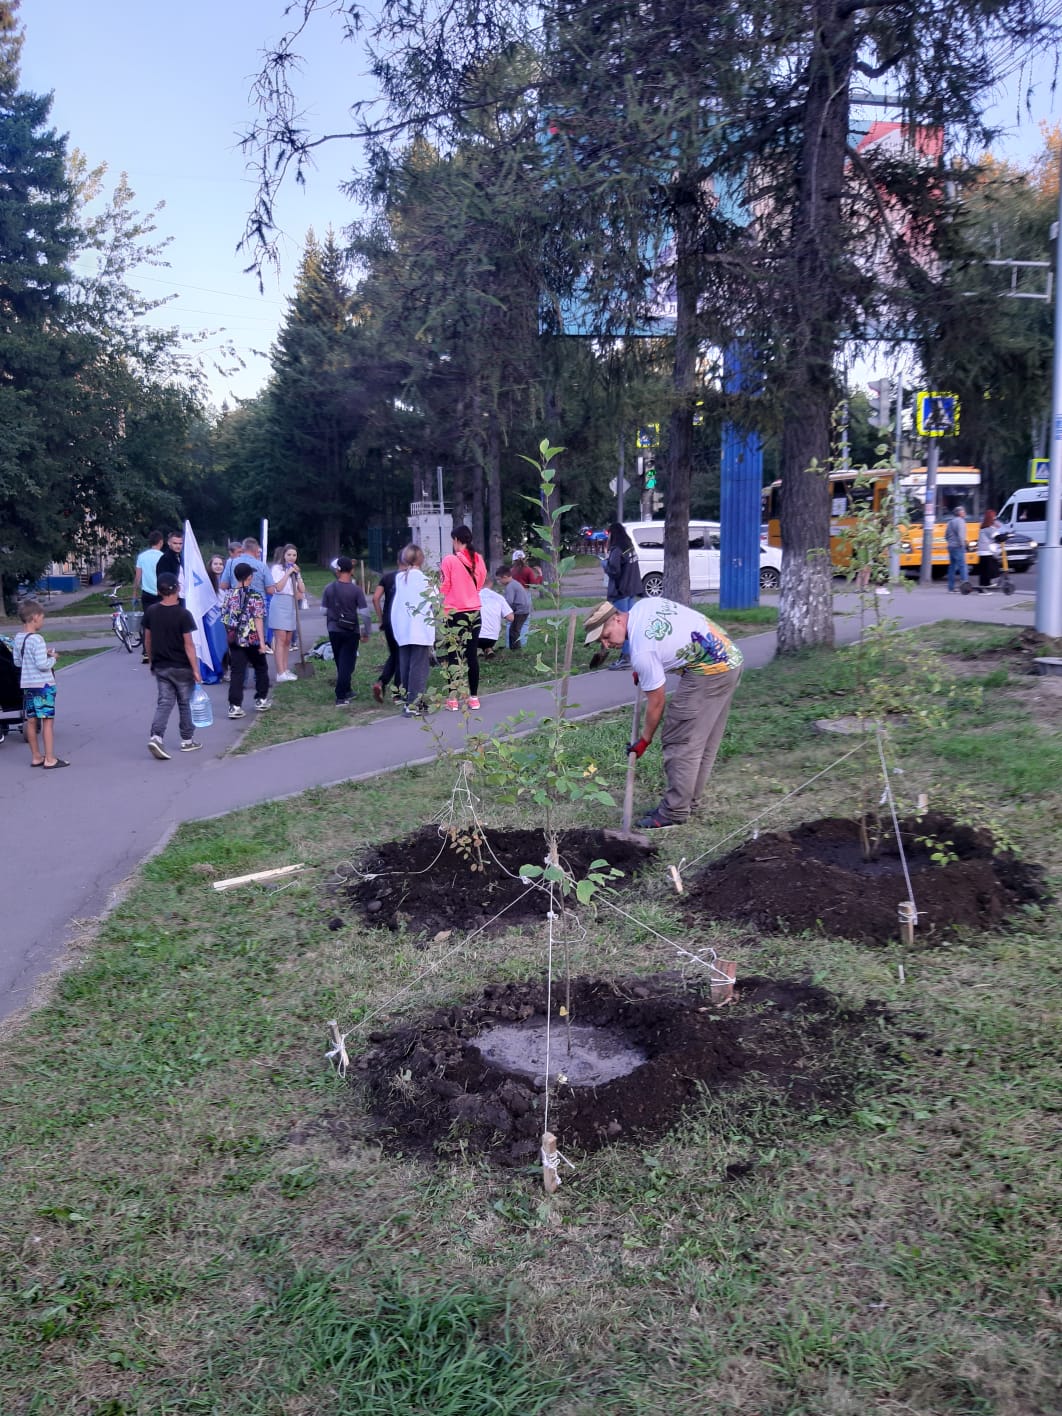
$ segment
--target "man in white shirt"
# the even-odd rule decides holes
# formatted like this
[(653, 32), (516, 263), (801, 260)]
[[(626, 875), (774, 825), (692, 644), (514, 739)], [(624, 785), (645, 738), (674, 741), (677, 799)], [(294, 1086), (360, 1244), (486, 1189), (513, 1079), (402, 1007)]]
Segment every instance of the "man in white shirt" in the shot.
[[(603, 600), (584, 620), (585, 643), (618, 648), (628, 639), (634, 678), (646, 696), (646, 712), (641, 737), (627, 749), (640, 759), (663, 721), (662, 742), (667, 790), (660, 804), (636, 823), (644, 830), (682, 825), (698, 807), (722, 740), (734, 692), (740, 680), (743, 656), (727, 635), (707, 617), (679, 603), (656, 597), (645, 597), (625, 612), (608, 602)], [(678, 673), (679, 681), (665, 716), (666, 674)]]

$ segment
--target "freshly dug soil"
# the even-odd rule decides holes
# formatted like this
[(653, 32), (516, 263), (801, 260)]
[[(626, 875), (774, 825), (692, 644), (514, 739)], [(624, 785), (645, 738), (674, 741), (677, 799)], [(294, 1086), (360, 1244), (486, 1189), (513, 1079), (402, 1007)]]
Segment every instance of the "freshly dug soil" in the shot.
[[(618, 1141), (652, 1141), (664, 1136), (702, 1089), (710, 1094), (757, 1082), (796, 1108), (845, 1109), (870, 1076), (880, 1072), (883, 1010), (876, 1004), (850, 1011), (823, 989), (804, 983), (752, 977), (739, 980), (732, 1005), (713, 1006), (707, 986), (690, 990), (677, 973), (617, 982), (582, 977), (571, 984), (571, 1019), (583, 1029), (601, 1030), (606, 1050), (627, 1052), (632, 1070), (593, 1087), (558, 1080), (567, 1070), (566, 1027), (559, 1011), (567, 994), (555, 981), (552, 1000), (549, 1125), (567, 1156)], [(383, 1145), (398, 1151), (424, 1155), (449, 1154), (460, 1147), (510, 1166), (536, 1162), (543, 1128), (544, 1079), (490, 1064), (476, 1045), (504, 1024), (545, 1022), (545, 984), (491, 985), (473, 1003), (441, 1010), (391, 1032), (371, 1034), (371, 1049), (354, 1060), (355, 1075), (367, 1089)]]
[[(875, 862), (862, 860), (858, 824), (852, 820), (827, 817), (792, 830), (758, 835), (687, 883), (691, 918), (717, 917), (747, 920), (766, 930), (816, 930), (866, 943), (884, 943), (899, 938), (898, 905), (908, 894), (895, 837), (888, 838)], [(901, 832), (919, 916), (915, 942), (930, 943), (963, 931), (981, 930), (1005, 924), (1021, 904), (1049, 899), (1041, 867), (1023, 862), (1010, 852), (997, 852), (991, 835), (930, 812), (917, 821), (901, 822)], [(955, 859), (941, 866), (931, 858), (931, 847), (918, 842), (919, 836), (942, 844)]]
[[(550, 906), (547, 891), (527, 888), (518, 877), (522, 865), (543, 866), (547, 848), (541, 831), (506, 830), (443, 832), (431, 825), (401, 840), (379, 843), (358, 862), (358, 869), (372, 879), (351, 879), (345, 890), (349, 898), (363, 909), (367, 923), (395, 929), (403, 925), (415, 933), (432, 935), (447, 929), (466, 931), (481, 927), (504, 911), (491, 927), (501, 930), (523, 922), (543, 920)], [(608, 839), (602, 831), (570, 830), (561, 833), (559, 855), (577, 879), (584, 877), (593, 861), (603, 859), (624, 873), (615, 883), (623, 888), (654, 853), (654, 848)]]

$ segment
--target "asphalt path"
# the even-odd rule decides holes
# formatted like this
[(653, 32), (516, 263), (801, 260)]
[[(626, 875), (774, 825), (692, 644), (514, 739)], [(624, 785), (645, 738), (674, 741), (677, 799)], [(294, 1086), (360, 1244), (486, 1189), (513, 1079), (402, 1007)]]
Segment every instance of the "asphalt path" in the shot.
[[(371, 721), (239, 756), (226, 756), (253, 720), (252, 693), (245, 695), (246, 719), (231, 723), (225, 715), (226, 686), (210, 686), (216, 722), (199, 734), (204, 750), (160, 762), (149, 755), (146, 744), (155, 701), (154, 681), (139, 660), (101, 633), (106, 651), (59, 672), (55, 746), (71, 768), (52, 772), (29, 769), (29, 753), (16, 732), (0, 751), (0, 789), (7, 826), (0, 863), (3, 915), (0, 931), (0, 1019), (30, 1004), (36, 983), (64, 958), (79, 926), (106, 911), (122, 884), (180, 823), (268, 803), (304, 790), (369, 777), (433, 759), (439, 748), (421, 725), (387, 711)], [(949, 595), (941, 584), (890, 596), (890, 610), (908, 627), (954, 617), (1022, 626), (1033, 624), (1032, 576), (1021, 576), (1014, 597)], [(459, 747), (467, 731), (495, 730), (519, 712), (549, 717), (556, 707), (547, 685), (533, 685), (486, 695), (467, 728), (463, 715), (437, 714), (431, 722), (445, 749)], [(572, 677), (568, 711), (573, 718), (589, 716), (630, 704), (632, 689), (629, 675), (601, 670)], [(835, 596), (837, 642), (849, 642), (859, 634), (853, 595), (840, 593)], [(774, 631), (741, 640), (748, 668), (760, 668), (775, 655)], [(565, 583), (568, 594), (593, 595), (600, 587), (600, 573), (591, 569)], [(48, 642), (61, 647), (64, 622), (49, 622)], [(321, 628), (319, 610), (311, 610), (305, 630), (312, 636)], [(178, 739), (174, 712), (166, 739), (175, 749)], [(64, 627), (81, 631), (92, 626), (70, 617)], [(85, 648), (92, 642), (78, 639), (70, 647)], [(585, 664), (588, 651), (578, 650), (577, 661)]]

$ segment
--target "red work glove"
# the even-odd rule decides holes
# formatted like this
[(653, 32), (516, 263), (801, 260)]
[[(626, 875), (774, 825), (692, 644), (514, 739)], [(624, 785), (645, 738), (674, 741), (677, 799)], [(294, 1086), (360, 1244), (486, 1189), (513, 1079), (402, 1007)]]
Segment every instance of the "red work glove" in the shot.
[(632, 678), (635, 686), (639, 686), (639, 676), (637, 671), (632, 671)]
[(651, 743), (643, 738), (641, 738), (636, 742), (629, 744), (627, 751), (628, 756), (633, 753), (639, 760)]

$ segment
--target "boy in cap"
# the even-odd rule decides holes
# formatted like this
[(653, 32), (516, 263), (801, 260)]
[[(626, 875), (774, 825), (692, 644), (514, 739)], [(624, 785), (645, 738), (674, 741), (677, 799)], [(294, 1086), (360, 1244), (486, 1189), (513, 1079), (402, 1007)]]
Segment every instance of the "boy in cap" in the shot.
[(368, 612), (368, 603), (362, 588), (352, 581), (353, 560), (346, 556), (338, 556), (334, 565), (335, 581), (325, 587), (320, 604), (326, 615), (326, 627), (336, 666), (335, 706), (349, 706), (352, 702), (352, 678), (356, 665), (360, 645), (362, 612)]
[[(722, 739), (734, 693), (740, 680), (743, 655), (726, 634), (704, 615), (682, 604), (661, 598), (647, 597), (624, 612), (604, 600), (584, 620), (585, 643), (617, 648), (628, 638), (634, 679), (646, 696), (646, 712), (641, 737), (627, 749), (640, 759), (663, 721), (662, 741), (667, 790), (660, 804), (636, 823), (643, 829), (665, 828), (681, 824), (698, 808)], [(678, 673), (679, 680), (665, 718), (665, 686), (667, 673)]]

